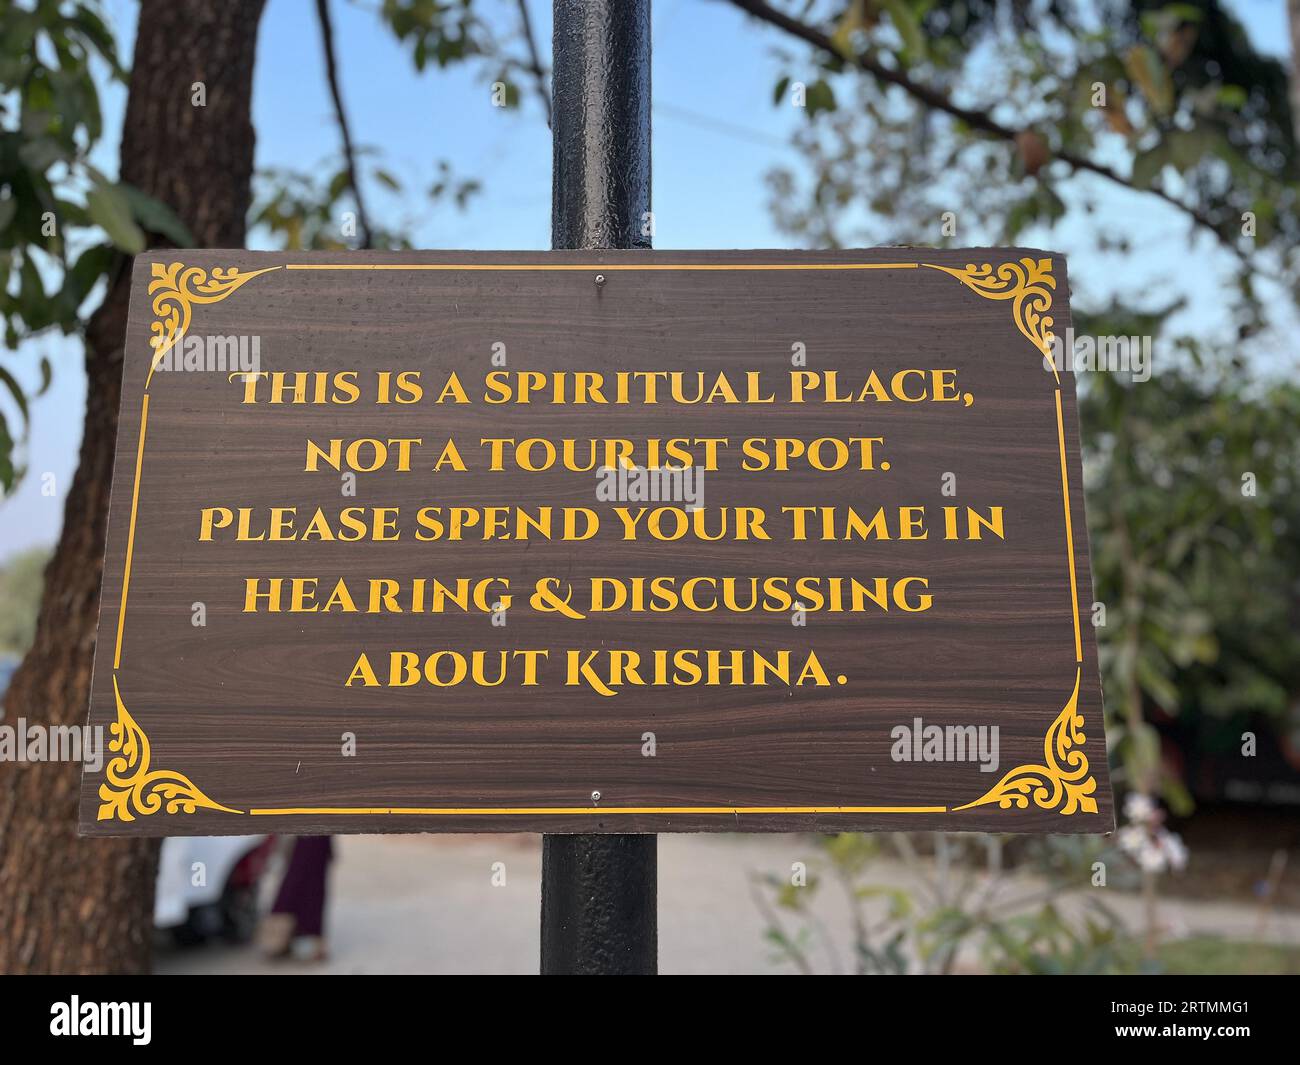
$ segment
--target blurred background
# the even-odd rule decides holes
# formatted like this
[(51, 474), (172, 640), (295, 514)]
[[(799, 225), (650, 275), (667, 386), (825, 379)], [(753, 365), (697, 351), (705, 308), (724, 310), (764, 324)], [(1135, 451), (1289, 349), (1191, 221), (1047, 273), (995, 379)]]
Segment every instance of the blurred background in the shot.
[[(1077, 334), (1150, 340), (1151, 373), (1077, 372), (1110, 755), (1121, 829), (1106, 839), (924, 834), (660, 837), (662, 972), (1300, 972), (1300, 345), (1300, 1), (1262, 0), (654, 0), (654, 243), (658, 249), (1026, 244), (1067, 253)], [(0, 690), (11, 685), (4, 720), (84, 722), (106, 488), (102, 455), (116, 427), (100, 381), (124, 255), (199, 242), (192, 192), (142, 188), (125, 177), (138, 151), (166, 151), (167, 121), (142, 118), (130, 67), (150, 28), (193, 4), (17, 0), (0, 11), (0, 299), (6, 342), (0, 374)], [(550, 223), (550, 3), (532, 0), (238, 0), (243, 46), (256, 52), (248, 98), (212, 102), (249, 113), (256, 136), (248, 211), (234, 226), (252, 248), (546, 249)], [(0, 969), (144, 967), (165, 971), (536, 972), (540, 841), (535, 837), (348, 837), (334, 841), (323, 951), (273, 962), (251, 941), (287, 864), (291, 840), (168, 841), (155, 885), (153, 845), (80, 842), (50, 810), (72, 810), (78, 766), (0, 768), (0, 916), (45, 898), (29, 925), (0, 924)], [(67, 916), (100, 906), (113, 935), (91, 936)], [(187, 882), (195, 860), (211, 867), (205, 886)], [(216, 154), (211, 180), (230, 182), (227, 159)]]

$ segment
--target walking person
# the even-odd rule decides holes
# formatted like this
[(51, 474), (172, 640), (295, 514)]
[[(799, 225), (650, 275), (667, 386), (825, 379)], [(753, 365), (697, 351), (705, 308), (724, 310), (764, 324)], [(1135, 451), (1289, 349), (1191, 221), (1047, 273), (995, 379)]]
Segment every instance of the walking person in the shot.
[(333, 855), (332, 836), (302, 836), (295, 840), (286, 870), (270, 914), (263, 922), (259, 937), (262, 949), (269, 958), (293, 958), (300, 961), (319, 962), (327, 958), (324, 925), (328, 871)]

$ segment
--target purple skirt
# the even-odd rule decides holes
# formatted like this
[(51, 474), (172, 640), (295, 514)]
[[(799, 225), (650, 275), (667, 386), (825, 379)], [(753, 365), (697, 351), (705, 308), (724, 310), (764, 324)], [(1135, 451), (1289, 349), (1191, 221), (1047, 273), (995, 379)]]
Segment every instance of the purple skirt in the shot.
[(332, 836), (304, 836), (296, 839), (284, 877), (272, 908), (272, 913), (292, 915), (295, 919), (295, 936), (321, 936), (323, 927), (328, 866), (332, 856)]

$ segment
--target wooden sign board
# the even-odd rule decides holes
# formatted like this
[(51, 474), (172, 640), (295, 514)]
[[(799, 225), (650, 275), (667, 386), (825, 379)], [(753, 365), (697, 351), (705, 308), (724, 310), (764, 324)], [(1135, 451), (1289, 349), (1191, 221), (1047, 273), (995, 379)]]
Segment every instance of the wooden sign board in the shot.
[(108, 729), (105, 768), (84, 776), (82, 830), (96, 834), (432, 831), (612, 832), (920, 829), (1098, 833), (1113, 827), (1096, 656), (1073, 378), (1044, 361), (1052, 333), (1070, 325), (1064, 260), (1035, 250), (272, 254), (193, 250), (142, 255), (135, 262), (90, 723)]

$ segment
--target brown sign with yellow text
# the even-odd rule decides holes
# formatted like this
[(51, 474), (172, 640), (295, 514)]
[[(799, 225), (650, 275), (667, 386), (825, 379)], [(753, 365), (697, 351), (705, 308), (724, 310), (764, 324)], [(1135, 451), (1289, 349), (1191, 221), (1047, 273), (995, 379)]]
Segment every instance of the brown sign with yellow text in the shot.
[(1094, 832), (1112, 829), (1073, 379), (1058, 363), (1053, 337), (1070, 326), (1064, 259), (1035, 250), (893, 250), (840, 252), (268, 253), (178, 250), (136, 258), (90, 720), (107, 731), (104, 769), (84, 775), (82, 830), (97, 834), (432, 831), (956, 830)]

